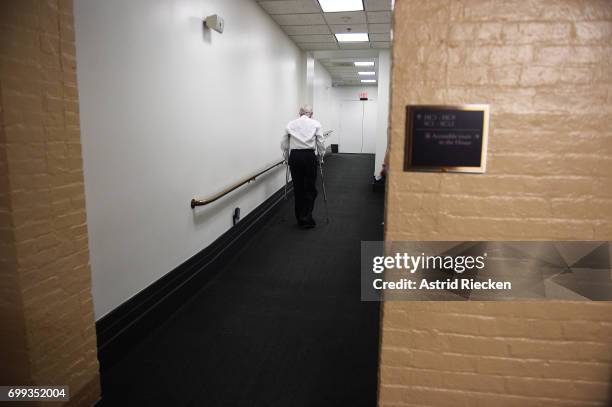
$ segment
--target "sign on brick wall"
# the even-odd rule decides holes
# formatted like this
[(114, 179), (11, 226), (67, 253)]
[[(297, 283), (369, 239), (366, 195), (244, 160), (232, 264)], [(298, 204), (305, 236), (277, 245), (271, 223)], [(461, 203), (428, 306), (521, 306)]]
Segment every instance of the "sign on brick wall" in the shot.
[(436, 106), (411, 105), (406, 107), (406, 139), (404, 171), (439, 171), (484, 173), (486, 168), (486, 158), (488, 131), (489, 111), (488, 105)]

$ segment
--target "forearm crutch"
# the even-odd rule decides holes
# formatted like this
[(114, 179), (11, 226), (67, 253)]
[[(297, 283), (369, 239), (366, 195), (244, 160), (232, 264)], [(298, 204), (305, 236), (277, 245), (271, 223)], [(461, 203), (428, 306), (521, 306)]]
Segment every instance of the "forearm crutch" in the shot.
[(285, 154), (286, 175), (285, 185), (284, 190), (284, 199), (287, 200), (287, 194), (289, 178), (289, 163), (288, 163), (290, 151), (290, 136), (291, 135), (287, 134), (287, 148)]
[(287, 161), (285, 162), (286, 166), (286, 180), (284, 188), (284, 199), (287, 200), (287, 193), (289, 178), (289, 166)]
[(324, 202), (326, 213), (326, 219), (328, 225), (329, 223), (329, 217), (328, 206), (326, 190), (325, 186), (324, 175), (322, 165), (322, 159), (323, 158), (319, 157), (319, 165), (321, 177), (321, 181), (323, 193)]

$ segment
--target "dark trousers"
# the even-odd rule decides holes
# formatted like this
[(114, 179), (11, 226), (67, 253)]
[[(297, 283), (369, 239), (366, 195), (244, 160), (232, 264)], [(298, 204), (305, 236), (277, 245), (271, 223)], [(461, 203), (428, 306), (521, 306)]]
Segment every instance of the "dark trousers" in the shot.
[(317, 160), (313, 150), (306, 150), (294, 149), (290, 151), (289, 164), (294, 187), (295, 203), (295, 215), (299, 224), (313, 224), (312, 212), (314, 208), (314, 204), (317, 194), (315, 183), (317, 175)]

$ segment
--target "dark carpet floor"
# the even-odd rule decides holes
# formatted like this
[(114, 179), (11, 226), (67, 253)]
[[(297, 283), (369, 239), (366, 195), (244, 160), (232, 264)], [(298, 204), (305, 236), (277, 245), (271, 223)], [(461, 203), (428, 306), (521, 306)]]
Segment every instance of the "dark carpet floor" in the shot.
[(325, 224), (325, 213), (320, 185), (315, 214), (318, 226), (311, 230), (301, 230), (294, 223), (292, 200), (287, 201), (216, 278), (121, 360), (102, 374), (103, 406), (143, 405), (154, 406), (314, 406), (376, 406), (379, 308), (377, 303), (360, 302), (360, 240), (382, 240), (383, 194), (372, 192), (371, 184), (374, 162), (374, 155), (335, 154), (326, 161), (325, 172), (329, 201), (330, 224)]

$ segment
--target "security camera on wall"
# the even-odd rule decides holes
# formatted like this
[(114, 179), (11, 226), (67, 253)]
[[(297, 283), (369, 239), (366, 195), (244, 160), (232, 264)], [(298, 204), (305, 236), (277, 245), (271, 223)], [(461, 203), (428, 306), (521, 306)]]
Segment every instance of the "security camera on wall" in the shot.
[(219, 16), (215, 14), (216, 15), (211, 15), (207, 17), (204, 21), (204, 26), (207, 28), (212, 29), (220, 33), (223, 33), (224, 27), (224, 19)]

